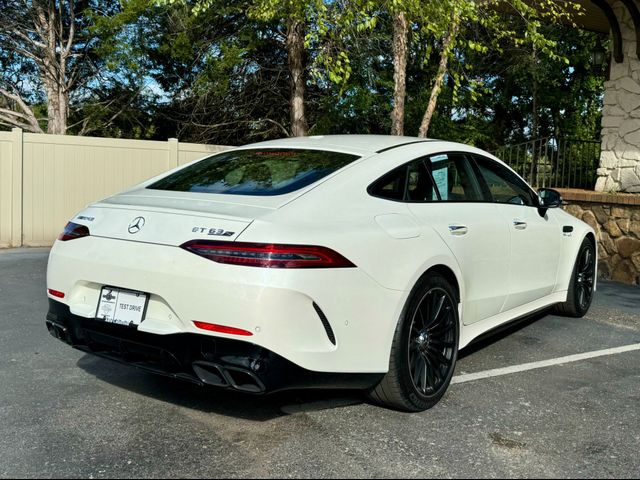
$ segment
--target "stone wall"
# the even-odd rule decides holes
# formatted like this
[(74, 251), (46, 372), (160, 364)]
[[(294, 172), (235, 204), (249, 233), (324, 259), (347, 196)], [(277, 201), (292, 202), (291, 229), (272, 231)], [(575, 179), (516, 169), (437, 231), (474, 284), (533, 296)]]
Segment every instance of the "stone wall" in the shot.
[(563, 191), (563, 197), (568, 204), (564, 207), (566, 211), (590, 225), (596, 232), (598, 241), (599, 269), (600, 278), (610, 279), (629, 284), (640, 284), (640, 196), (628, 196), (632, 200), (625, 203), (605, 203), (607, 195), (589, 194), (584, 195)]
[(619, 0), (612, 5), (620, 22), (623, 39), (624, 62), (618, 63), (612, 58), (609, 81), (605, 85), (605, 93), (602, 126), (602, 151), (595, 190), (603, 192), (640, 192), (640, 63), (636, 50), (636, 36), (633, 21), (629, 12)]

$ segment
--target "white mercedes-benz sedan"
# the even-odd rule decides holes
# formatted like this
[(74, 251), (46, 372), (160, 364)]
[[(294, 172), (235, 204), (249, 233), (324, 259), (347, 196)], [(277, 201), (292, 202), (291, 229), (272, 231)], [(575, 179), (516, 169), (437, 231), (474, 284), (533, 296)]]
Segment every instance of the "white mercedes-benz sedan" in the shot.
[(256, 394), (296, 388), (354, 388), (366, 390), (372, 400), (396, 409), (419, 412), (436, 404), (450, 385), (459, 350), (486, 332), (550, 306), (568, 316), (582, 317), (590, 306), (596, 282), (596, 239), (592, 228), (558, 208), (563, 201), (555, 190), (535, 191), (502, 161), (479, 149), (450, 142), (403, 137), (348, 135), (283, 139), (235, 148), (170, 171), (122, 193), (89, 206), (69, 222), (51, 251), (48, 269), (49, 311), (46, 324), (52, 335), (81, 350), (176, 378)]

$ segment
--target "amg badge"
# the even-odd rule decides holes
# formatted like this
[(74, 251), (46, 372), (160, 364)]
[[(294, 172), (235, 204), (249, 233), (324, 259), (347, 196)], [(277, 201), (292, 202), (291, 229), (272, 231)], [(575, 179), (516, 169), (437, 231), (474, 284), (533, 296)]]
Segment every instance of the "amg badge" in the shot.
[(201, 227), (194, 227), (192, 230), (193, 233), (198, 233), (205, 234), (211, 236), (221, 236), (228, 237), (233, 236), (236, 232), (228, 231), (221, 229)]

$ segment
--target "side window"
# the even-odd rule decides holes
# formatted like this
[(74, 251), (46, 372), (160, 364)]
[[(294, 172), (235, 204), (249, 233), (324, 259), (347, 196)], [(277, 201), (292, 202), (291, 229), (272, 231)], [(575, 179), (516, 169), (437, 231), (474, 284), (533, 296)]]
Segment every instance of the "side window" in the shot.
[(407, 200), (410, 202), (426, 202), (437, 201), (437, 194), (434, 188), (434, 185), (430, 175), (426, 168), (423, 159), (412, 162), (408, 167)]
[(372, 184), (368, 190), (371, 195), (382, 198), (399, 201), (414, 202), (425, 202), (437, 200), (437, 198), (430, 175), (426, 168), (422, 159), (420, 159), (391, 171)]
[(453, 154), (440, 154), (429, 157), (426, 162), (430, 169), (433, 180), (441, 201), (450, 202), (472, 202), (484, 200), (481, 191), (480, 186), (470, 163), (465, 155), (452, 153)]
[(383, 176), (371, 185), (368, 190), (369, 194), (373, 196), (391, 200), (404, 201), (407, 175), (407, 166), (405, 165), (395, 169)]
[(475, 157), (478, 167), (493, 201), (497, 203), (521, 205), (533, 206), (532, 191), (521, 179), (507, 168), (494, 161), (483, 157), (477, 156)]

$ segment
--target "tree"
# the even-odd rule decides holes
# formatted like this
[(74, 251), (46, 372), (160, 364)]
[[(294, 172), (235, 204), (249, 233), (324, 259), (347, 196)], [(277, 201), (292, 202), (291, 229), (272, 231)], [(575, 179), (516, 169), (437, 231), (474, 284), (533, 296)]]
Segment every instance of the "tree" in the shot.
[[(466, 41), (459, 41), (450, 74), (444, 83), (430, 128), (430, 136), (476, 145), (492, 152), (505, 145), (522, 143), (533, 138), (535, 121), (539, 138), (548, 137), (596, 140), (600, 138), (600, 123), (605, 75), (605, 68), (594, 69), (591, 59), (591, 53), (599, 42), (607, 42), (607, 37), (560, 24), (548, 24), (541, 27), (546, 38), (556, 43), (554, 50), (559, 55), (557, 59), (543, 57), (533, 62), (533, 45), (526, 43), (517, 45), (506, 39), (499, 48), (489, 45), (489, 51), (481, 52), (471, 48)], [(407, 120), (410, 125), (417, 123), (423, 114), (415, 105), (429, 102), (428, 92), (420, 93), (415, 85), (409, 84), (410, 96), (417, 96), (407, 114)], [(503, 28), (523, 36), (526, 28), (521, 17), (504, 17)], [(464, 26), (464, 40), (479, 41), (484, 34), (478, 25), (474, 31)], [(459, 88), (455, 86), (452, 76), (457, 74), (463, 68)], [(426, 78), (433, 78), (435, 71), (433, 67), (425, 72)], [(534, 96), (534, 74), (538, 92)], [(533, 100), (535, 96), (537, 105), (534, 116)], [(471, 81), (476, 82), (475, 87), (467, 83)]]
[[(431, 51), (438, 51), (438, 65), (431, 82), (429, 99), (424, 109), (418, 135), (424, 138), (428, 133), (442, 87), (448, 74), (454, 84), (454, 99), (465, 72), (451, 73), (450, 68), (451, 59), (456, 59), (466, 69), (464, 57), (458, 54), (460, 47), (487, 53), (489, 46), (496, 48), (506, 39), (518, 45), (525, 43), (533, 45), (548, 58), (555, 58), (554, 43), (540, 33), (541, 20), (552, 22), (569, 18), (569, 8), (576, 8), (572, 3), (566, 6), (561, 2), (514, 0), (506, 4), (500, 0), (441, 0), (437, 2), (427, 2), (416, 0), (387, 0), (383, 2), (372, 2), (365, 0), (353, 0), (346, 2), (326, 2), (332, 5), (338, 4), (340, 8), (333, 8), (332, 12), (337, 12), (333, 21), (335, 27), (330, 31), (336, 36), (344, 35), (346, 25), (357, 15), (371, 16), (375, 19), (391, 16), (393, 25), (391, 46), (394, 72), (394, 84), (391, 115), (391, 133), (398, 136), (404, 133), (405, 108), (407, 83), (408, 45), (411, 40), (414, 47), (420, 43), (427, 43), (431, 45), (426, 51), (425, 63), (431, 61)], [(328, 68), (330, 80), (344, 83), (349, 74), (334, 57), (323, 55), (322, 59)], [(505, 9), (512, 15), (518, 16), (525, 20), (526, 29), (521, 32), (505, 29)], [(468, 33), (473, 31), (478, 24), (484, 29), (485, 42), (473, 40), (459, 44), (459, 37), (466, 38)], [(346, 48), (339, 52), (343, 65), (348, 64), (350, 53)], [(385, 22), (368, 21), (361, 24), (366, 28), (372, 28)], [(469, 84), (475, 83), (472, 79)]]
[[(422, 137), (427, 136), (444, 77), (447, 73), (450, 60), (455, 53), (457, 43), (461, 28), (478, 24), (483, 28), (486, 42), (469, 39), (470, 35), (462, 35), (467, 40), (466, 47), (481, 53), (487, 53), (490, 46), (499, 50), (506, 42), (517, 46), (531, 45), (533, 50), (551, 60), (561, 60), (568, 64), (568, 59), (561, 57), (556, 51), (557, 43), (552, 39), (546, 37), (542, 28), (543, 23), (572, 22), (573, 16), (581, 11), (578, 4), (559, 2), (514, 0), (506, 6), (499, 0), (444, 0), (434, 9), (429, 9), (424, 13), (430, 18), (436, 17), (439, 21), (429, 23), (429, 30), (441, 38), (439, 68), (433, 83), (431, 94), (418, 135)], [(515, 16), (522, 19), (524, 28), (518, 31), (505, 28), (508, 16)], [(454, 83), (459, 87), (460, 77), (453, 75)]]
[(290, 135), (289, 122), (290, 117), (289, 98), (290, 89), (288, 60), (282, 24), (260, 20), (247, 16), (248, 2), (237, 0), (203, 8), (194, 13), (194, 4), (179, 2), (164, 7), (161, 15), (155, 15), (158, 25), (153, 29), (156, 33), (143, 56), (149, 64), (147, 69), (161, 93), (161, 102), (154, 106), (157, 136), (174, 136), (196, 142), (226, 144), (236, 144), (252, 142)]
[(285, 27), (285, 42), (288, 58), (290, 85), (290, 120), (291, 136), (306, 136), (308, 129), (308, 124), (305, 112), (305, 103), (306, 81), (304, 55), (305, 57), (305, 40), (307, 28), (307, 17), (313, 5), (307, 0), (254, 0), (249, 10), (250, 16), (265, 21), (275, 21)]
[[(322, 4), (322, 0), (248, 0), (240, 5), (241, 11), (248, 13), (250, 17), (266, 22), (275, 22), (284, 29), (283, 35), (288, 58), (290, 86), (289, 106), (290, 110), (290, 133), (294, 136), (303, 136), (307, 134), (308, 124), (305, 109), (306, 78), (305, 71), (305, 43), (307, 19), (316, 4)], [(192, 12), (197, 15), (213, 9), (222, 8), (217, 0), (195, 0), (192, 5)], [(189, 0), (156, 0), (161, 4), (171, 4), (176, 3), (189, 4)]]
[[(275, 0), (175, 0), (171, 6), (153, 0), (0, 0), (10, 10), (3, 11), (0, 50), (0, 129), (18, 125), (32, 132), (55, 127), (53, 119), (63, 116), (41, 77), (46, 50), (33, 50), (36, 60), (16, 49), (35, 48), (12, 29), (14, 20), (31, 42), (40, 38), (35, 26), (28, 31), (28, 8), (44, 5), (76, 9), (71, 53), (66, 57), (67, 77), (56, 77), (66, 95), (66, 133), (141, 138), (163, 138), (174, 136), (198, 142), (236, 144), (304, 133), (403, 133), (440, 136), (494, 149), (502, 144), (526, 140), (535, 130), (541, 135), (570, 135), (586, 139), (597, 135), (603, 74), (590, 72), (589, 60), (594, 35), (548, 21), (543, 8), (527, 10), (515, 0), (509, 3), (518, 15), (508, 15), (504, 1), (441, 0), (432, 3), (419, 0), (293, 0), (282, 3)], [(70, 36), (69, 14), (63, 20), (63, 41)], [(61, 43), (58, 39), (54, 60), (60, 63)], [(78, 71), (72, 84), (69, 76), (75, 67)]]
[[(119, 44), (115, 50), (130, 53), (128, 46), (139, 40), (133, 32), (122, 34), (136, 19), (120, 23), (117, 28), (105, 29), (108, 20), (121, 12), (120, 0), (1, 0), (3, 9), (0, 18), (0, 125), (22, 128), (28, 132), (59, 134), (73, 133), (81, 135), (98, 131), (106, 132), (120, 115), (127, 111), (135, 116), (133, 108), (143, 96), (139, 72), (123, 54), (119, 59), (103, 49), (110, 42)], [(136, 5), (139, 11), (150, 4), (149, 0), (128, 0), (127, 6)]]
[(89, 2), (81, 0), (5, 0), (0, 18), (0, 50), (2, 69), (0, 76), (0, 94), (4, 100), (4, 106), (0, 110), (0, 121), (6, 125), (19, 127), (32, 132), (42, 132), (41, 118), (37, 115), (33, 105), (39, 103), (46, 103), (46, 128), (48, 133), (65, 134), (67, 130), (70, 96), (91, 77), (92, 66), (89, 52), (94, 42), (87, 28), (87, 19), (82, 12), (89, 7)]
[(406, 13), (402, 10), (393, 13), (393, 49), (394, 83), (393, 108), (391, 114), (391, 135), (404, 135), (404, 130), (405, 105), (406, 93), (406, 77), (408, 50), (409, 28)]
[(449, 31), (444, 38), (442, 43), (438, 68), (433, 84), (428, 104), (424, 113), (419, 130), (418, 136), (422, 138), (426, 138), (428, 133), (431, 122), (448, 68), (449, 58), (454, 47), (457, 39), (458, 32), (460, 28), (461, 19), (460, 11), (454, 11)]

